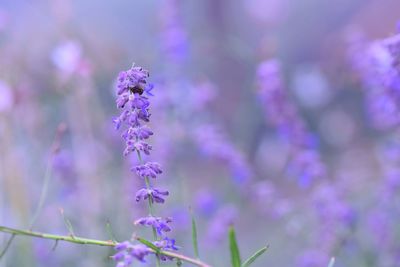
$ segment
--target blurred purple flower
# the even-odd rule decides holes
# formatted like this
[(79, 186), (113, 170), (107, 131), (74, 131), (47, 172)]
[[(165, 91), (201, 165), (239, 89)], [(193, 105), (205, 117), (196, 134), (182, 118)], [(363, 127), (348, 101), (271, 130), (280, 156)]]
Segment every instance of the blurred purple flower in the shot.
[(327, 256), (325, 252), (318, 250), (309, 250), (305, 252), (298, 258), (296, 266), (299, 267), (318, 267), (325, 266), (327, 265), (329, 261), (329, 257)]
[(367, 226), (370, 232), (373, 236), (380, 246), (386, 247), (386, 245), (391, 243), (392, 241), (392, 232), (393, 230), (390, 223), (391, 218), (390, 217), (385, 211), (381, 210), (374, 210), (369, 213), (367, 220)]
[(247, 162), (244, 157), (228, 140), (222, 133), (221, 130), (214, 125), (210, 124), (206, 124), (200, 125), (195, 129), (194, 135), (195, 141), (200, 149), (205, 155), (214, 157), (227, 163), (230, 168), (234, 181), (241, 184), (248, 182), (251, 177), (251, 170)]
[(363, 38), (353, 38), (349, 46), (350, 56), (349, 56), (353, 66), (360, 76), (363, 84), (366, 96), (365, 99), (368, 112), (372, 119), (373, 125), (379, 129), (388, 129), (399, 125), (400, 121), (400, 68), (400, 34), (378, 41), (369, 42)]
[(201, 213), (206, 216), (209, 216), (217, 209), (218, 205), (217, 199), (214, 194), (209, 191), (211, 190), (202, 190), (198, 192), (197, 192), (195, 196), (195, 202), (197, 210)]
[(287, 169), (288, 173), (294, 177), (298, 177), (298, 182), (301, 187), (308, 187), (312, 185), (312, 183), (316, 177), (325, 177), (325, 165), (321, 162), (319, 154), (314, 150), (308, 150), (304, 149), (299, 151), (293, 152), (293, 156), (291, 161), (289, 163)]
[[(175, 251), (179, 249), (178, 248), (175, 244), (175, 240), (166, 237), (161, 240), (157, 241), (154, 241), (153, 244), (159, 248), (165, 250)], [(173, 260), (173, 258), (165, 255), (160, 255), (160, 258), (162, 261)]]
[(1, 94), (0, 101), (0, 113), (5, 112), (11, 110), (12, 107), (14, 103), (14, 96), (12, 90), (10, 86), (4, 82), (0, 80), (0, 96)]
[(68, 75), (71, 74), (77, 70), (82, 59), (82, 50), (80, 45), (76, 42), (71, 40), (63, 43), (58, 46), (52, 51), (51, 55), (51, 59), (54, 65), (61, 71)]
[(0, 9), (0, 31), (1, 31), (5, 30), (7, 25), (9, 21), (9, 15), (7, 11), (1, 8)]
[(251, 17), (261, 22), (268, 24), (274, 24), (279, 22), (284, 19), (286, 14), (289, 1), (285, 0), (244, 0), (246, 11), (251, 15)]
[(60, 150), (55, 153), (53, 157), (53, 161), (52, 162), (54, 170), (63, 178), (65, 179), (69, 178), (73, 178), (75, 173), (75, 168), (73, 159), (71, 153), (68, 152), (70, 151), (64, 150)]
[(177, 0), (166, 0), (162, 9), (162, 18), (163, 24), (162, 41), (163, 49), (166, 55), (171, 63), (180, 64), (186, 57), (189, 49), (187, 37), (186, 32), (183, 27), (179, 12), (179, 5)]
[(167, 237), (166, 237), (161, 240), (153, 242), (153, 244), (159, 248), (166, 250), (178, 250), (178, 248), (175, 244), (175, 240)]
[(335, 186), (331, 184), (320, 184), (313, 193), (312, 197), (315, 208), (317, 213), (320, 218), (320, 221), (325, 222), (323, 223), (337, 222), (346, 226), (352, 226), (354, 223), (355, 215), (353, 210), (346, 201), (345, 202)]
[(218, 210), (213, 219), (210, 221), (207, 232), (207, 240), (212, 244), (219, 243), (226, 235), (230, 225), (232, 225), (236, 219), (238, 215), (237, 209), (233, 206), (229, 205), (225, 206)]
[(164, 232), (168, 232), (171, 231), (169, 224), (173, 220), (170, 218), (165, 218), (149, 216), (147, 217), (140, 218), (134, 222), (135, 225), (150, 226), (154, 227), (159, 235), (163, 235)]
[(299, 115), (296, 106), (291, 102), (283, 82), (280, 63), (276, 60), (269, 60), (260, 65), (258, 71), (258, 77), (259, 93), (268, 122), (273, 125), (284, 140), (290, 144), (292, 153), (289, 156), (288, 173), (297, 178), (300, 186), (306, 187), (310, 186), (315, 179), (325, 176), (325, 166), (320, 159), (320, 155), (316, 149), (316, 141), (313, 135), (307, 129), (305, 123)]

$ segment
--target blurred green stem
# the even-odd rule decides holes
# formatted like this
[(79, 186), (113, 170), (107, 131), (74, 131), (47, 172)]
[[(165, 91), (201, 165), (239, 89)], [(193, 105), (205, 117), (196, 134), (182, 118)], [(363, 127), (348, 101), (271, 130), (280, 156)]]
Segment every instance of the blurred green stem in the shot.
[(48, 162), (46, 168), (44, 181), (41, 192), (39, 202), (37, 206), (36, 210), (29, 225), (30, 230), (34, 225), (38, 218), (40, 213), (42, 210), (47, 196), (48, 190), (49, 185), (52, 174), (52, 168), (53, 152), (48, 160)]
[[(74, 236), (70, 236), (56, 235), (38, 232), (27, 230), (23, 230), (11, 228), (10, 227), (0, 226), (0, 232), (8, 233), (16, 236), (18, 235), (34, 237), (53, 240), (58, 241), (62, 241), (86, 245), (93, 245), (113, 247), (118, 243), (110, 240), (106, 241), (86, 238)], [(181, 254), (176, 253), (169, 251), (163, 251), (159, 251), (160, 254), (189, 263), (199, 267), (211, 267), (211, 266), (196, 259), (191, 258)], [(154, 253), (156, 252), (153, 249), (149, 247)]]

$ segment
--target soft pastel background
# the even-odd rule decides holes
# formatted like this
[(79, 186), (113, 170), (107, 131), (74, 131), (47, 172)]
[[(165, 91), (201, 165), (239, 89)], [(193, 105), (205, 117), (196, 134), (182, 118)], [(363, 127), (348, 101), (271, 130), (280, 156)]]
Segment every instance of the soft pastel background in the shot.
[[(148, 236), (147, 231), (133, 225), (133, 220), (147, 211), (133, 196), (142, 183), (129, 169), (130, 158), (122, 158), (123, 142), (112, 123), (112, 118), (118, 114), (115, 104), (115, 80), (119, 71), (129, 69), (133, 62), (151, 71), (150, 79), (155, 85), (152, 112), (154, 159), (162, 163), (165, 170), (158, 183), (172, 193), (166, 204), (157, 207), (157, 213), (174, 217), (173, 234), (183, 253), (193, 255), (190, 238), (190, 208), (198, 220), (201, 259), (215, 266), (229, 266), (226, 230), (231, 222), (235, 225), (243, 258), (249, 255), (256, 249), (269, 243), (270, 249), (254, 266), (325, 267), (332, 255), (338, 259), (335, 266), (392, 267), (400, 266), (400, 204), (397, 192), (400, 176), (396, 168), (399, 148), (395, 127), (377, 127), (367, 107), (363, 80), (352, 64), (352, 43), (359, 39), (372, 40), (385, 38), (398, 33), (397, 22), (400, 18), (400, 2), (396, 0), (243, 0), (239, 1), (215, 0), (190, 1), (168, 0), (115, 0), (111, 1), (75, 0), (0, 0), (0, 225), (28, 229), (35, 212), (46, 177), (50, 177), (45, 203), (33, 227), (37, 231), (67, 234), (61, 210), (72, 224), (76, 235), (106, 240), (110, 238), (106, 225), (110, 224), (117, 240), (128, 240), (135, 231)], [(268, 115), (269, 102), (262, 98), (257, 70), (262, 62), (272, 58), (279, 59), (284, 86), (289, 100), (312, 137), (313, 149), (323, 165), (324, 174), (310, 180), (301, 166), (293, 172), (287, 169), (291, 148)], [(40, 266), (113, 266), (111, 249), (62, 243), (55, 248), (52, 241), (17, 237), (0, 263), (1, 267)], [(0, 233), (0, 251), (10, 237)], [(151, 259), (148, 264), (135, 263), (138, 266), (155, 266)]]

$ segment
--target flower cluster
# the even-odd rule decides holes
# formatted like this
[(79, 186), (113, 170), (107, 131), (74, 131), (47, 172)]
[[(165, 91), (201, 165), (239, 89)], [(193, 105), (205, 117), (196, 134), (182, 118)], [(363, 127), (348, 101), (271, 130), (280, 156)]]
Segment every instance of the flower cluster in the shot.
[(169, 62), (173, 64), (181, 64), (185, 59), (188, 53), (188, 43), (187, 36), (182, 24), (181, 20), (181, 15), (179, 11), (179, 1), (175, 0), (168, 0), (163, 2), (164, 5), (162, 9), (161, 19), (163, 28), (162, 33), (162, 38), (161, 43), (163, 47), (164, 54), (166, 55)]
[(316, 178), (325, 176), (325, 168), (315, 147), (315, 141), (312, 134), (307, 130), (306, 124), (298, 114), (297, 108), (290, 100), (283, 82), (280, 64), (277, 60), (269, 60), (261, 64), (258, 70), (259, 93), (261, 98), (268, 122), (278, 129), (279, 134), (291, 147), (290, 161), (288, 165), (288, 172), (294, 176), (298, 177), (300, 185), (307, 186)]
[[(148, 200), (149, 210), (149, 215), (145, 217), (137, 219), (134, 225), (149, 226), (153, 229), (154, 237), (154, 245), (160, 248), (168, 250), (176, 250), (175, 241), (166, 237), (165, 233), (171, 231), (170, 224), (172, 218), (163, 218), (154, 216), (152, 206), (155, 203), (165, 203), (165, 197), (169, 195), (168, 191), (153, 187), (150, 182), (150, 178), (155, 179), (162, 171), (160, 164), (153, 162), (142, 162), (142, 153), (149, 155), (153, 147), (146, 142), (153, 134), (152, 130), (144, 124), (150, 121), (150, 116), (149, 109), (150, 105), (149, 96), (154, 96), (151, 92), (153, 85), (147, 83), (147, 79), (149, 75), (148, 71), (140, 67), (131, 66), (132, 68), (119, 74), (117, 86), (117, 98), (116, 103), (121, 112), (120, 116), (113, 120), (117, 129), (124, 128), (122, 137), (125, 141), (126, 147), (124, 151), (125, 157), (135, 151), (141, 164), (130, 169), (141, 178), (145, 180), (145, 188), (139, 189), (136, 195), (136, 201)], [(112, 257), (118, 262), (118, 267), (129, 266), (134, 258), (140, 261), (144, 261), (144, 257), (151, 252), (146, 246), (140, 245), (133, 245), (127, 241), (116, 245), (117, 254)], [(168, 259), (159, 255), (158, 257), (162, 260)]]
[(147, 247), (146, 246), (141, 244), (133, 245), (130, 242), (126, 241), (125, 242), (119, 243), (115, 246), (116, 254), (111, 257), (117, 262), (117, 263), (116, 267), (124, 267), (129, 266), (133, 263), (134, 259), (144, 262), (145, 260), (144, 261), (145, 256), (146, 256), (151, 253), (151, 250)]
[(369, 42), (359, 38), (351, 42), (349, 50), (352, 52), (351, 59), (351, 63), (360, 76), (363, 84), (366, 96), (366, 104), (369, 114), (372, 118), (373, 125), (377, 128), (382, 129), (388, 129), (399, 125), (400, 121), (400, 77), (399, 73), (400, 69), (400, 34), (386, 39)]
[(202, 124), (197, 127), (194, 132), (194, 138), (201, 151), (208, 156), (214, 157), (226, 163), (229, 167), (231, 171), (233, 179), (236, 183), (241, 184), (248, 182), (251, 178), (252, 173), (249, 165), (245, 158), (240, 151), (235, 148), (233, 144), (229, 141), (221, 130), (221, 129), (212, 124)]

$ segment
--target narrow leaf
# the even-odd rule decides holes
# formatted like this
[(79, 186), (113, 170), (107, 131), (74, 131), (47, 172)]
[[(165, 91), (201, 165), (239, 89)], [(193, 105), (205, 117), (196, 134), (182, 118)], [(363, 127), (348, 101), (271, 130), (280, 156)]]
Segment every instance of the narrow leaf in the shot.
[(135, 238), (141, 243), (154, 250), (157, 254), (160, 253), (160, 249), (152, 243), (149, 241), (145, 239), (139, 237)]
[(110, 240), (114, 241), (115, 243), (116, 241), (116, 240), (112, 230), (110, 222), (107, 222), (106, 225), (106, 229), (109, 235)]
[(265, 252), (267, 251), (268, 247), (268, 246), (262, 248), (256, 252), (250, 257), (242, 264), (242, 267), (247, 267), (251, 265), (255, 260)]
[(64, 211), (61, 207), (60, 212), (61, 214), (65, 224), (68, 230), (71, 237), (74, 238), (75, 236), (75, 235), (72, 224), (71, 223), (68, 218), (67, 219), (64, 213)]
[(241, 262), (239, 250), (236, 239), (236, 235), (233, 227), (230, 227), (229, 232), (229, 242), (231, 255), (231, 259), (232, 267), (241, 267)]
[(329, 263), (328, 267), (333, 267), (335, 263), (335, 259), (336, 258), (332, 257)]
[(197, 231), (196, 222), (193, 215), (192, 216), (192, 239), (194, 251), (196, 258), (199, 258), (198, 239), (197, 236)]

